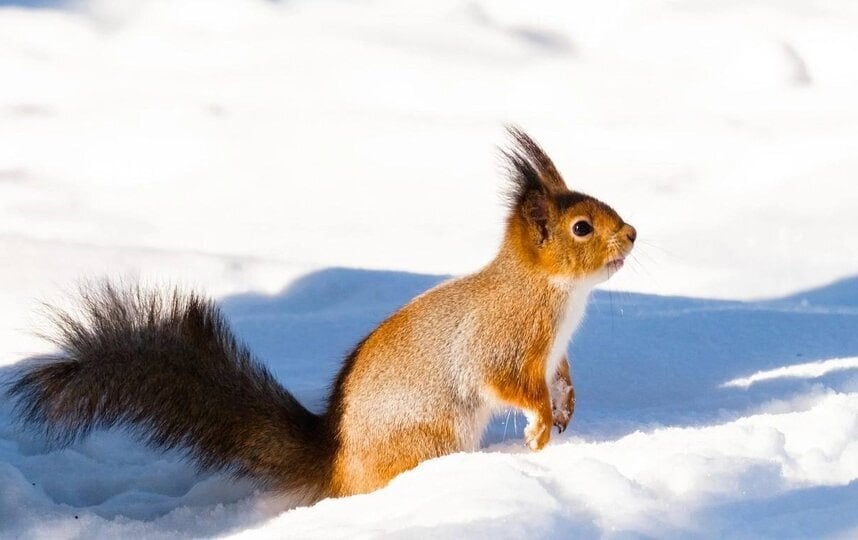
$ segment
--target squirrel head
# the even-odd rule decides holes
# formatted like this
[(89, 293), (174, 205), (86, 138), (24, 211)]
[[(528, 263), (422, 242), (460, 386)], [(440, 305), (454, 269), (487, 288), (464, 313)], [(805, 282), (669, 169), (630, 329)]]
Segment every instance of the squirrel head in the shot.
[(546, 271), (550, 276), (560, 278), (585, 279), (599, 282), (607, 279), (620, 268), (633, 246), (636, 236), (636, 229), (628, 224), (608, 205), (590, 196), (569, 189), (547, 154), (524, 132), (514, 127), (507, 127), (513, 143), (510, 149), (502, 151), (507, 162), (512, 189), (509, 194), (510, 210), (508, 221), (507, 242), (519, 258)]

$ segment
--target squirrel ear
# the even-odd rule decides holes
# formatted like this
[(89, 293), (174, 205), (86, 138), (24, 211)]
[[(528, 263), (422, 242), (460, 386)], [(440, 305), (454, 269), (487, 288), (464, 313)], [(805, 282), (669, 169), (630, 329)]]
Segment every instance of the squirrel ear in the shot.
[(531, 225), (536, 233), (537, 244), (542, 245), (549, 236), (549, 230), (548, 226), (550, 214), (550, 204), (548, 194), (542, 190), (532, 190), (524, 195), (520, 205), (520, 211), (525, 218)]

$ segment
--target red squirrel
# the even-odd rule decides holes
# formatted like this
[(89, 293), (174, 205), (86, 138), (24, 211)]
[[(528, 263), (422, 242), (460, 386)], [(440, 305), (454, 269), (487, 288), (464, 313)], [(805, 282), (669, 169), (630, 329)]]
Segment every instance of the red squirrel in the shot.
[(374, 491), (424, 460), (456, 452), (476, 450), (491, 415), (501, 407), (516, 407), (528, 417), (524, 441), (534, 451), (548, 444), (552, 426), (564, 431), (573, 413), (575, 400), (566, 354), (568, 343), (583, 315), (590, 290), (618, 270), (635, 243), (636, 233), (612, 208), (590, 196), (569, 189), (546, 153), (523, 131), (509, 127), (512, 145), (504, 154), (510, 174), (509, 210), (503, 242), (495, 259), (475, 274), (449, 280), (419, 295), (372, 330), (347, 357), (334, 382), (324, 413), (314, 414), (299, 403), (235, 337), (217, 306), (200, 295), (117, 286), (108, 282), (81, 290), (81, 311), (77, 314), (56, 310), (52, 317), (59, 354), (19, 369), (8, 388), (21, 419), (41, 428), (54, 441), (69, 444), (97, 428), (119, 425), (130, 428), (139, 438), (158, 448), (182, 448), (200, 468), (224, 470), (291, 494), (301, 503)]

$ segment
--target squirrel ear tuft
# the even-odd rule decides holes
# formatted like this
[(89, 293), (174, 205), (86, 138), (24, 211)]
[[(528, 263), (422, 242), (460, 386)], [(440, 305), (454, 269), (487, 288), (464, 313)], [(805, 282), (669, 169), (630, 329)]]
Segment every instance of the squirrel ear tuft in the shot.
[(511, 186), (509, 200), (511, 209), (515, 212), (519, 212), (531, 225), (536, 233), (537, 243), (541, 245), (549, 235), (549, 221), (555, 213), (553, 194), (569, 190), (552, 162), (540, 147), (525, 133), (517, 127), (508, 126), (507, 130), (513, 141), (512, 147), (501, 152), (505, 159)]
[(512, 149), (506, 153), (508, 159), (512, 155), (529, 165), (535, 172), (539, 181), (546, 187), (553, 191), (567, 191), (568, 188), (552, 161), (541, 147), (526, 133), (516, 126), (508, 125), (506, 129), (512, 141)]

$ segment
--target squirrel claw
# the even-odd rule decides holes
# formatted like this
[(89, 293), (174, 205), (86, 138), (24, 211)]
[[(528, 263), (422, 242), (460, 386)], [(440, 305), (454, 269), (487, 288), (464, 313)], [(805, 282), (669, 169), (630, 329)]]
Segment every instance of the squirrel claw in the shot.
[(559, 433), (563, 433), (567, 428), (572, 416), (572, 412), (569, 410), (555, 408), (552, 412), (553, 420), (553, 425), (557, 427)]

